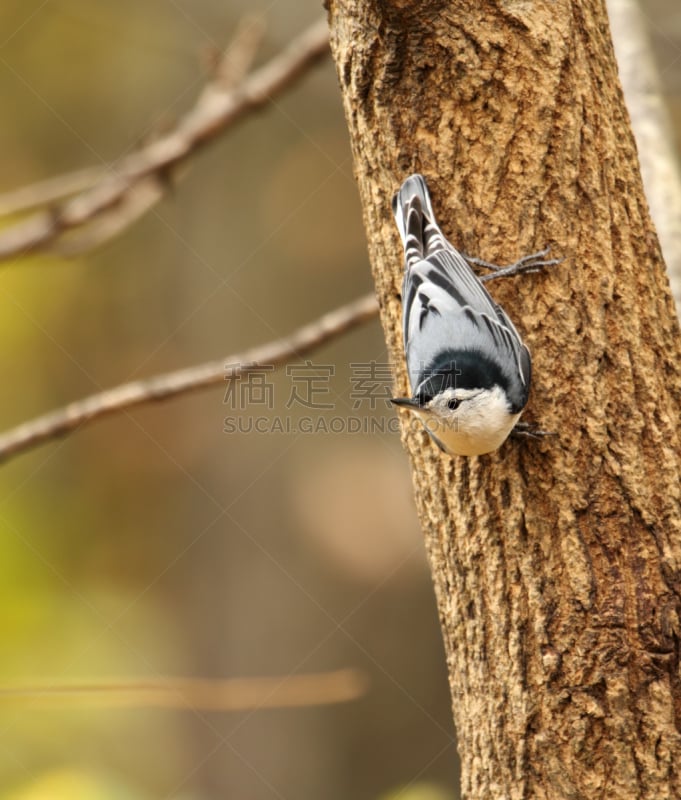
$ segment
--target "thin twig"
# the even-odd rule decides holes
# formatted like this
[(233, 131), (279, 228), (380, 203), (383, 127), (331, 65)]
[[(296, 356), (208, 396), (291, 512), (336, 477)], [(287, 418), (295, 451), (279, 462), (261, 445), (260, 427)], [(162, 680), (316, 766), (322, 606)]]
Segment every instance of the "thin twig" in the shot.
[(107, 167), (102, 165), (92, 167), (88, 167), (64, 174), (56, 176), (0, 194), (0, 217), (13, 216), (47, 206), (65, 198), (88, 189), (103, 180), (107, 175)]
[(239, 378), (266, 365), (280, 366), (294, 357), (300, 357), (376, 316), (378, 308), (374, 295), (370, 294), (341, 307), (302, 327), (289, 336), (223, 359), (124, 384), (80, 400), (24, 423), (0, 435), (0, 462), (66, 434), (100, 417), (119, 412), (142, 404), (161, 401)]
[[(85, 168), (53, 177), (0, 194), (0, 217), (12, 216), (48, 206), (52, 206), (59, 201), (90, 189), (105, 180), (110, 179), (112, 170), (124, 171), (126, 161), (122, 160), (117, 166), (101, 165)], [(258, 15), (248, 15), (240, 21), (233, 39), (222, 54), (213, 54), (210, 66), (213, 79), (203, 91), (208, 91), (213, 83), (218, 83), (225, 91), (237, 87), (245, 78), (254, 61), (264, 30), (264, 19)], [(162, 195), (167, 187), (167, 182), (159, 185)]]
[[(181, 171), (176, 167), (171, 173), (160, 174), (155, 172), (134, 180), (115, 204), (101, 210), (84, 226), (65, 232), (49, 248), (62, 256), (71, 257), (95, 249), (121, 233), (145, 214), (162, 199), (171, 184), (170, 177), (175, 183)], [(212, 66), (213, 80), (205, 87), (196, 104), (197, 109), (217, 88), (224, 93), (233, 90), (243, 82), (256, 56), (264, 31), (264, 20), (261, 16), (249, 15), (241, 20), (231, 43)]]
[(343, 669), (331, 672), (275, 677), (225, 679), (169, 678), (100, 682), (90, 681), (78, 684), (49, 683), (8, 685), (0, 686), (0, 706), (30, 704), (30, 708), (41, 707), (65, 707), (170, 708), (182, 710), (233, 711), (316, 706), (352, 701), (363, 695), (367, 689), (367, 679), (364, 673), (354, 669)]
[[(65, 251), (69, 254), (99, 243), (131, 223), (165, 191), (172, 176), (180, 165), (246, 115), (261, 108), (292, 84), (313, 65), (328, 53), (328, 29), (325, 20), (320, 20), (294, 39), (282, 52), (234, 86), (225, 84), (225, 78), (229, 84), (235, 67), (233, 58), (226, 58), (215, 76), (202, 92), (196, 104), (178, 123), (170, 133), (149, 143), (113, 167), (113, 173), (94, 186), (79, 193), (59, 205), (46, 208), (0, 233), (0, 261), (58, 245), (65, 234), (79, 229), (106, 214), (113, 215), (120, 210), (120, 219), (113, 218), (93, 235), (84, 238), (82, 246), (75, 242), (66, 243)], [(146, 192), (146, 202), (126, 202), (134, 187), (142, 182), (156, 190)], [(16, 191), (23, 206), (39, 207), (34, 187), (33, 196), (28, 188), (23, 197)], [(52, 202), (58, 179), (54, 179), (53, 184), (45, 190), (45, 204)], [(9, 208), (8, 198), (0, 195), (0, 207)], [(67, 189), (71, 184), (67, 175), (60, 180)]]

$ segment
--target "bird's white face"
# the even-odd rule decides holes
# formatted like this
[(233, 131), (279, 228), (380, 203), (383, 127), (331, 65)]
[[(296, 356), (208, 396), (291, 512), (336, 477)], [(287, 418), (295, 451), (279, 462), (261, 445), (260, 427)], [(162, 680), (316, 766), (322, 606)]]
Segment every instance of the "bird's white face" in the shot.
[(449, 388), (420, 408), (412, 408), (429, 432), (453, 455), (478, 455), (491, 452), (499, 447), (505, 440), (521, 415), (510, 413), (505, 395), (499, 387), (495, 386), (492, 390), (486, 389), (473, 389)]

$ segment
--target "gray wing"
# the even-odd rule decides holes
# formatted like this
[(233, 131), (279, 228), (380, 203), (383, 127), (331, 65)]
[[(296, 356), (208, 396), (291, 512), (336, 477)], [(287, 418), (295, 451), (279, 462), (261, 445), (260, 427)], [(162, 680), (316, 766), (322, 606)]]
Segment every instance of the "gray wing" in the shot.
[(433, 363), (442, 352), (449, 349), (478, 351), (487, 354), (496, 354), (500, 366), (507, 374), (510, 381), (517, 383), (519, 378), (526, 398), (531, 376), (531, 362), (529, 354), (513, 324), (501, 307), (496, 304), (464, 258), (450, 245), (407, 267), (403, 287), (403, 305), (405, 348), (412, 393), (424, 378), (424, 365)]

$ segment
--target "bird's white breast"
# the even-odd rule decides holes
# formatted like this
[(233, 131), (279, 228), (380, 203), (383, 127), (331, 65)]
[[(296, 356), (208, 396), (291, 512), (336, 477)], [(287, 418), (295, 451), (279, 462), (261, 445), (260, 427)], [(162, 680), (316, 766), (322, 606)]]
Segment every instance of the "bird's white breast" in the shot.
[(435, 435), (450, 454), (468, 456), (486, 454), (499, 448), (507, 438), (516, 422), (518, 421), (520, 413), (511, 417), (507, 415), (503, 425), (490, 425), (471, 431), (442, 426)]
[(467, 456), (484, 454), (496, 450), (506, 439), (522, 414), (510, 414), (507, 399), (501, 388), (495, 385), (494, 389), (476, 393), (470, 392), (473, 396), (461, 403), (458, 410), (445, 418), (435, 414), (422, 415), (421, 419), (425, 426), (450, 454)]

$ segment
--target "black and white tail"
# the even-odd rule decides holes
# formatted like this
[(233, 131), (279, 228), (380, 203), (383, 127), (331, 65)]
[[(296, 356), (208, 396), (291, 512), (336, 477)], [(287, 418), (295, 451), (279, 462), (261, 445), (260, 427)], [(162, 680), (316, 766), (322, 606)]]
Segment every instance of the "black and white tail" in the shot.
[(405, 180), (400, 189), (393, 197), (392, 208), (405, 250), (405, 260), (408, 268), (438, 251), (450, 248), (435, 219), (428, 190), (424, 178), (418, 174), (414, 174)]

